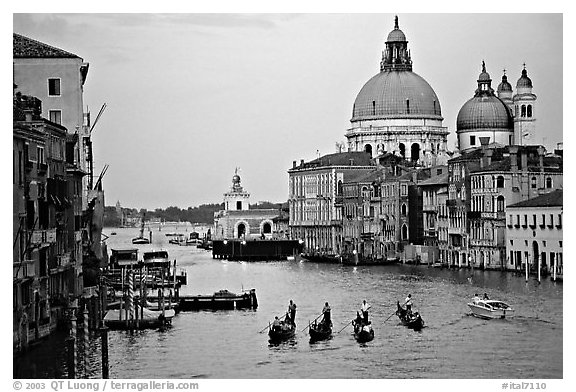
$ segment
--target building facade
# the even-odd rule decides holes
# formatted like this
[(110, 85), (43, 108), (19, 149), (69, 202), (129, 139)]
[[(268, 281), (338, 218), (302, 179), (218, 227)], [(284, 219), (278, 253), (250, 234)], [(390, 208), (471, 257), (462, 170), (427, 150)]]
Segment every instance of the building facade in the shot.
[(399, 29), (398, 20), (396, 16), (394, 29), (390, 32), (385, 43), (386, 48), (382, 55), (380, 66), (380, 72), (370, 79), (361, 89), (355, 100), (352, 111), (351, 125), (346, 134), (349, 151), (364, 151), (374, 156), (386, 153), (392, 153), (420, 165), (428, 166), (446, 163), (447, 137), (448, 133), (447, 128), (442, 126), (443, 119), (439, 99), (429, 84), (421, 77), (412, 71), (412, 62), (405, 34)]
[(281, 230), (283, 226), (279, 222), (275, 223), (274, 219), (280, 217), (282, 211), (274, 209), (256, 209), (250, 210), (249, 200), (251, 195), (241, 186), (241, 177), (236, 172), (232, 179), (232, 185), (229, 191), (224, 194), (224, 210), (219, 211), (214, 213), (214, 231), (212, 235), (212, 239), (263, 239), (276, 238), (280, 233), (273, 229)]
[(541, 275), (551, 275), (553, 279), (563, 279), (563, 273), (563, 191), (560, 189), (534, 198), (507, 206), (506, 243), (506, 252), (508, 256), (508, 268), (524, 270)]
[(350, 178), (354, 178), (361, 174), (374, 170), (375, 164), (370, 160), (370, 155), (364, 152), (348, 152), (325, 155), (309, 162), (301, 161), (299, 165), (293, 162), (293, 166), (289, 171), (289, 201), (290, 219), (289, 223), (291, 239), (303, 239), (306, 252), (319, 252), (340, 254), (342, 247), (342, 218), (343, 184)]

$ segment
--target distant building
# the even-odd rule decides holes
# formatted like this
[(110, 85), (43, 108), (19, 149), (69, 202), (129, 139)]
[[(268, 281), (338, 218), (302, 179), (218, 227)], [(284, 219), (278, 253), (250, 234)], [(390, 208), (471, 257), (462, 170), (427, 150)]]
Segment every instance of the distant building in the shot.
[(398, 25), (398, 17), (396, 17), (394, 28), (388, 35), (380, 64), (380, 72), (373, 77), (362, 87), (354, 102), (350, 127), (346, 133), (349, 151), (364, 151), (373, 156), (391, 153), (423, 166), (432, 166), (446, 163), (447, 141), (448, 129), (443, 126), (440, 102), (432, 87), (420, 76), (412, 71), (412, 62), (407, 40), (405, 35)]
[(503, 145), (527, 145), (534, 144), (536, 118), (535, 113), (536, 96), (532, 91), (532, 82), (528, 76), (525, 67), (517, 82), (515, 95), (505, 73), (495, 93), (491, 85), (492, 80), (486, 69), (485, 63), (482, 61), (482, 71), (477, 79), (478, 86), (473, 97), (462, 106), (458, 114), (456, 123), (459, 151), (495, 143)]
[(214, 231), (212, 235), (212, 239), (254, 239), (258, 238), (262, 239), (277, 238), (281, 233), (273, 231), (275, 227), (282, 231), (282, 236), (286, 235), (285, 228), (281, 223), (282, 219), (277, 219), (277, 224), (274, 223), (274, 219), (280, 217), (282, 211), (275, 209), (259, 209), (249, 210), (249, 204), (250, 194), (242, 188), (240, 176), (236, 172), (232, 179), (232, 186), (228, 192), (224, 193), (224, 210), (219, 211), (214, 213)]
[(506, 245), (506, 252), (508, 256), (508, 269), (524, 270), (527, 265), (530, 272), (541, 272), (552, 275), (553, 278), (563, 278), (563, 190), (559, 189), (549, 193), (524, 201), (507, 206)]
[(290, 219), (289, 224), (291, 238), (304, 240), (305, 251), (309, 252), (314, 251), (339, 254), (342, 248), (342, 218), (343, 184), (351, 178), (374, 170), (375, 165), (371, 160), (369, 154), (364, 152), (346, 152), (326, 155), (305, 163), (302, 159), (299, 165), (293, 162), (293, 166), (289, 171), (289, 201)]

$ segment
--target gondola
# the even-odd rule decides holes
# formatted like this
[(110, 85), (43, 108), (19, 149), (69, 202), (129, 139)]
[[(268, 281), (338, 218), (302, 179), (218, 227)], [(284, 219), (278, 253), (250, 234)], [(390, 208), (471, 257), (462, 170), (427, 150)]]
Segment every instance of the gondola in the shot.
[(310, 342), (315, 342), (330, 339), (332, 336), (331, 322), (329, 326), (324, 322), (317, 323), (315, 320), (314, 324), (309, 325)]
[(424, 326), (424, 322), (421, 317), (419, 313), (417, 312), (412, 313), (405, 309), (400, 305), (398, 300), (397, 305), (397, 309), (396, 314), (399, 318), (403, 325), (407, 327), (416, 331), (421, 330)]
[(374, 338), (374, 332), (370, 323), (366, 324), (362, 322), (353, 321), (354, 329), (354, 337), (358, 343), (362, 343), (371, 342)]
[(289, 322), (281, 321), (279, 328), (274, 328), (271, 324), (269, 327), (269, 332), (268, 334), (270, 343), (280, 343), (292, 339), (295, 335), (296, 329), (296, 325)]

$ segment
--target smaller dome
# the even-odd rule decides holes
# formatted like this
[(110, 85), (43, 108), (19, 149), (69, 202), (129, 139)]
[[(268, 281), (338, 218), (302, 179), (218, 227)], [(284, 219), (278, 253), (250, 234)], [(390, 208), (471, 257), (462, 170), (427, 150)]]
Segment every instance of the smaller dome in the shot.
[(387, 38), (387, 42), (406, 42), (406, 37), (402, 30), (396, 28), (390, 32)]
[(232, 182), (235, 184), (240, 183), (241, 180), (239, 175), (235, 174), (232, 179)]
[(479, 76), (478, 81), (479, 82), (487, 81), (491, 81), (490, 75), (487, 73), (484, 60), (483, 62), (482, 60), (482, 71)]
[(483, 130), (488, 129), (493, 130), (497, 129), (508, 130), (513, 130), (513, 120), (510, 111), (504, 102), (495, 96), (476, 96), (467, 101), (460, 110), (457, 116), (457, 132), (468, 130)]
[(395, 24), (394, 28), (389, 34), (387, 38), (387, 42), (407, 42), (406, 37), (404, 33), (399, 29), (398, 20), (398, 16), (395, 16)]
[(519, 88), (531, 88), (533, 87), (531, 79), (527, 76), (527, 72), (525, 68), (524, 70), (523, 68), (521, 77), (518, 79), (516, 87)]
[(503, 74), (501, 83), (499, 84), (497, 89), (498, 93), (505, 92), (512, 92), (512, 88), (511, 84), (507, 81), (507, 76)]

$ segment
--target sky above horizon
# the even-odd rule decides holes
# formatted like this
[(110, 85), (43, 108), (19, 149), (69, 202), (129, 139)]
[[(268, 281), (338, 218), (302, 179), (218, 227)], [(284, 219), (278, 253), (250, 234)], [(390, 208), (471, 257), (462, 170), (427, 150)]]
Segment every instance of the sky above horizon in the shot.
[[(108, 206), (119, 200), (124, 207), (155, 209), (176, 206), (183, 208), (221, 201), (238, 166), (244, 188), (251, 193), (251, 202), (263, 201), (282, 202), (288, 198), (288, 171), (293, 161), (310, 160), (335, 151), (335, 143), (344, 141), (356, 95), (367, 81), (378, 72), (385, 39), (394, 26), (394, 14), (13, 14), (13, 31), (76, 54), (91, 64), (84, 90), (84, 103), (95, 117), (104, 102), (108, 105), (93, 133), (95, 172), (99, 173), (105, 163), (110, 165), (103, 182)], [(445, 126), (449, 129), (448, 147), (454, 150), (456, 117), (463, 104), (473, 96), (483, 59), (495, 90), (505, 69), (514, 89), (524, 62), (538, 99), (535, 107), (536, 141), (551, 149), (563, 140), (563, 14), (400, 14), (398, 23), (408, 39), (413, 62), (413, 70), (428, 82), (439, 97)]]

